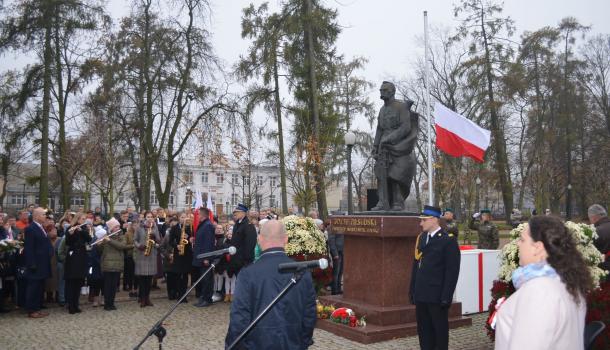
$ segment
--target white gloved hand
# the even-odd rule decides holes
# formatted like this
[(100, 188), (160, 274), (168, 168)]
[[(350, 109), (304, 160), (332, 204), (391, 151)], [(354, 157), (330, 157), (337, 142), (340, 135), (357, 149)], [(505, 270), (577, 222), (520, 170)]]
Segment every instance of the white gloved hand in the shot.
[(472, 215), (474, 216), (471, 216), (475, 219), (479, 218), (481, 214), (478, 212)]

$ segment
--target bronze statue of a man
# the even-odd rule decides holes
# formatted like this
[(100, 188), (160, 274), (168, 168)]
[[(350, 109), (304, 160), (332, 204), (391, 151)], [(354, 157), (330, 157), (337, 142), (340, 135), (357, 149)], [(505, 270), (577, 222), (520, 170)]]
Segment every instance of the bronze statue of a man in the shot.
[(410, 192), (411, 184), (415, 173), (416, 163), (414, 148), (416, 143), (418, 130), (418, 114), (411, 111), (412, 101), (396, 101), (395, 96), (396, 89), (393, 83), (384, 81), (380, 89), (380, 98), (385, 102), (379, 113), (378, 122), (374, 143), (373, 155), (376, 161), (374, 169), (378, 184), (378, 191), (379, 203), (371, 210), (376, 211), (386, 210), (399, 211), (404, 211), (404, 203)]

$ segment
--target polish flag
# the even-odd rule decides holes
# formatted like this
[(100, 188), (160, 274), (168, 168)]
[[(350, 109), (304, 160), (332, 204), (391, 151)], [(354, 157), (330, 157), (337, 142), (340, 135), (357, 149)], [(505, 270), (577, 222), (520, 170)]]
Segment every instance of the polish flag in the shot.
[(490, 143), (491, 131), (482, 128), (475, 123), (459, 114), (449, 109), (437, 101), (434, 109), (436, 136), (436, 147), (449, 155), (456, 157), (466, 156), (471, 158), (480, 163), (484, 162), (484, 154)]
[(201, 193), (200, 191), (196, 191), (195, 196), (195, 200), (193, 204), (193, 217), (194, 215), (193, 224), (193, 230), (194, 230), (193, 234), (198, 231), (197, 230), (197, 226), (198, 228), (200, 218), (199, 217), (199, 208), (203, 206), (203, 202)]
[(207, 196), (206, 207), (209, 211), (209, 218), (212, 223), (215, 223), (214, 219), (213, 208), (213, 204), (212, 202), (210, 189), (208, 187), (208, 192)]

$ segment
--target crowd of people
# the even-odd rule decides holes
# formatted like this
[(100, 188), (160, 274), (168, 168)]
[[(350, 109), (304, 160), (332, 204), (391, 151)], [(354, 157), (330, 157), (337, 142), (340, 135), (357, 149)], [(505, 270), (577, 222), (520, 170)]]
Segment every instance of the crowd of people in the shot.
[[(0, 313), (18, 309), (27, 311), (28, 316), (34, 318), (45, 317), (49, 314), (43, 310), (56, 303), (73, 315), (81, 312), (81, 299), (95, 307), (101, 307), (109, 311), (116, 310), (115, 297), (121, 288), (142, 307), (153, 306), (150, 296), (151, 290), (159, 289), (159, 283), (165, 283), (169, 300), (178, 300), (213, 262), (209, 259), (198, 259), (196, 255), (233, 246), (238, 249), (235, 255), (222, 257), (196, 287), (197, 307), (207, 307), (216, 302), (232, 302), (236, 284), (236, 277), (241, 269), (254, 261), (262, 252), (256, 240), (261, 227), (268, 221), (282, 218), (271, 209), (254, 211), (241, 204), (236, 207), (231, 215), (212, 216), (206, 208), (200, 208), (196, 214), (189, 207), (182, 213), (160, 208), (148, 211), (137, 212), (129, 208), (110, 217), (105, 216), (100, 209), (90, 210), (67, 211), (60, 217), (52, 212), (32, 205), (13, 216), (1, 212), (0, 238), (24, 242), (22, 249), (0, 253), (1, 269)], [(341, 281), (343, 248), (342, 235), (327, 234), (325, 225), (313, 210), (310, 214), (328, 239), (330, 256), (335, 264), (335, 281)], [(329, 286), (334, 294), (341, 293), (341, 283), (334, 282)], [(181, 302), (188, 303), (186, 296)]]

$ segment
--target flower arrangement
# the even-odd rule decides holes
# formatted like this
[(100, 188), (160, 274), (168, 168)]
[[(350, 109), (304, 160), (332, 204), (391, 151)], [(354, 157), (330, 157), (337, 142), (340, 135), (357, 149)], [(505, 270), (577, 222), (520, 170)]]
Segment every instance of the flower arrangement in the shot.
[[(519, 258), (517, 242), (527, 223), (522, 223), (510, 232), (510, 242), (503, 247), (499, 257), (501, 264), (498, 275), (498, 280), (494, 281), (491, 291), (492, 296), (492, 300), (489, 306), (489, 314), (494, 315), (496, 304), (501, 297), (508, 297), (516, 291), (512, 283), (512, 274), (519, 266)], [(594, 226), (581, 223), (576, 223), (569, 221), (564, 224), (570, 234), (574, 237), (578, 250), (582, 255), (588, 265), (589, 271), (593, 280), (595, 290), (590, 294), (597, 293), (604, 288), (610, 289), (610, 284), (604, 285), (600, 284), (607, 274), (607, 272), (597, 266), (603, 261), (603, 256), (592, 243), (598, 237)], [(486, 326), (489, 337), (494, 340), (495, 333), (487, 321)], [(588, 301), (588, 314), (592, 312), (592, 305)]]
[(284, 218), (283, 220), (288, 236), (288, 242), (285, 248), (287, 255), (296, 255), (301, 254), (305, 255), (318, 254), (327, 254), (326, 241), (323, 234), (318, 228), (313, 220), (308, 217), (300, 217), (293, 215)]
[(5, 239), (0, 241), (0, 253), (11, 253), (16, 252), (23, 248), (23, 246), (24, 242), (22, 241), (9, 239)]
[(358, 319), (354, 311), (348, 308), (343, 307), (341, 308), (336, 308), (332, 305), (324, 305), (318, 302), (317, 303), (317, 312), (318, 318), (323, 319), (328, 319), (333, 322), (342, 324), (347, 325), (351, 327), (362, 327), (366, 326), (365, 315)]
[[(587, 296), (587, 313), (585, 321), (587, 323), (594, 321), (601, 321), (608, 325), (610, 324), (610, 281), (605, 281), (600, 284), (600, 288), (593, 291)], [(594, 349), (610, 349), (610, 327), (606, 327), (602, 334), (597, 338), (594, 344)]]
[[(323, 234), (318, 228), (312, 218), (291, 215), (284, 218), (283, 222), (285, 226), (288, 237), (288, 242), (285, 248), (286, 254), (297, 261), (301, 261), (314, 260), (322, 258), (328, 258), (328, 254), (326, 240)], [(316, 268), (312, 270), (312, 275), (317, 293), (321, 293), (322, 289), (331, 282), (333, 277), (332, 269), (330, 266), (325, 269)]]

